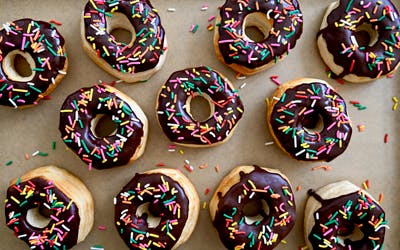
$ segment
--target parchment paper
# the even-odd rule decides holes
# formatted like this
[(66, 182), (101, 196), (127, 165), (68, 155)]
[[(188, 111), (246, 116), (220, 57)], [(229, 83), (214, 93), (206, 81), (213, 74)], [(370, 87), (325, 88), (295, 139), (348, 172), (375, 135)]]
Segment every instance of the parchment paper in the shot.
[[(197, 226), (189, 241), (179, 249), (224, 249), (209, 219), (208, 203), (214, 190), (222, 178), (237, 165), (252, 164), (279, 169), (288, 176), (294, 190), (299, 185), (303, 189), (294, 192), (298, 211), (296, 225), (286, 239), (286, 244), (280, 244), (276, 249), (296, 249), (304, 244), (303, 231), (303, 214), (308, 189), (319, 187), (332, 182), (347, 179), (359, 186), (368, 179), (370, 184), (369, 192), (378, 199), (380, 193), (385, 194), (382, 203), (391, 227), (386, 234), (385, 249), (400, 249), (399, 198), (399, 152), (400, 110), (392, 111), (392, 96), (400, 97), (399, 72), (391, 79), (384, 79), (369, 83), (340, 85), (335, 81), (327, 78), (324, 65), (317, 50), (315, 38), (325, 9), (330, 1), (320, 0), (299, 0), (304, 16), (304, 32), (296, 47), (291, 52), (287, 58), (269, 70), (243, 80), (235, 80), (235, 73), (217, 60), (212, 42), (213, 32), (207, 30), (208, 18), (217, 14), (217, 8), (224, 1), (169, 0), (152, 0), (153, 4), (159, 11), (168, 38), (169, 48), (165, 66), (147, 82), (134, 84), (120, 83), (115, 86), (137, 101), (148, 117), (150, 130), (146, 151), (142, 158), (130, 165), (103, 171), (89, 171), (83, 162), (65, 147), (58, 132), (59, 109), (66, 96), (82, 87), (91, 85), (101, 80), (108, 82), (115, 80), (91, 61), (81, 48), (79, 35), (81, 12), (86, 1), (27, 0), (15, 1), (0, 0), (0, 23), (25, 17), (43, 20), (55, 19), (63, 23), (58, 29), (65, 38), (70, 62), (67, 76), (51, 95), (51, 100), (41, 102), (37, 107), (21, 110), (0, 107), (0, 200), (4, 200), (9, 181), (29, 170), (43, 165), (54, 164), (69, 170), (81, 178), (92, 192), (95, 202), (95, 223), (92, 231), (84, 242), (73, 249), (88, 249), (95, 245), (101, 245), (106, 249), (127, 249), (114, 227), (114, 218), (113, 198), (135, 173), (155, 168), (157, 163), (163, 162), (169, 167), (181, 169), (195, 185), (201, 200), (201, 207), (205, 201), (208, 209), (201, 209)], [(321, 163), (300, 162), (291, 159), (274, 145), (265, 146), (271, 139), (266, 123), (265, 98), (273, 93), (276, 86), (269, 78), (276, 74), (281, 82), (300, 77), (313, 77), (326, 80), (335, 87), (348, 103), (352, 100), (358, 101), (368, 109), (360, 110), (349, 104), (348, 109), (354, 125), (354, 132), (349, 146), (345, 153), (326, 165), (332, 166), (332, 171), (310, 170)], [(247, 83), (240, 93), (245, 106), (245, 113), (230, 141), (218, 147), (203, 149), (193, 149), (178, 147), (175, 152), (168, 152), (169, 142), (157, 123), (155, 112), (155, 99), (160, 86), (173, 71), (200, 65), (208, 65), (226, 75), (238, 87)], [(5, 224), (4, 208), (0, 205), (0, 249), (28, 249), (24, 242), (15, 238)], [(31, 154), (38, 150), (48, 153), (47, 157), (37, 156), (25, 161), (24, 154)], [(196, 169), (190, 173), (183, 168), (185, 159)], [(188, 32), (192, 24), (200, 25), (196, 33)], [(366, 126), (363, 132), (356, 131), (359, 124)], [(207, 169), (198, 169), (200, 164), (209, 164)], [(209, 4), (208, 10), (201, 11), (203, 4)], [(218, 163), (220, 168), (219, 174), (213, 169)], [(384, 143), (384, 134), (388, 133), (388, 143)], [(107, 226), (104, 232), (97, 228), (102, 225)], [(207, 195), (203, 194), (208, 187), (212, 191)], [(52, 141), (56, 141), (56, 150), (52, 149)], [(167, 8), (175, 8), (176, 12), (168, 12)], [(5, 166), (11, 160), (11, 165)]]

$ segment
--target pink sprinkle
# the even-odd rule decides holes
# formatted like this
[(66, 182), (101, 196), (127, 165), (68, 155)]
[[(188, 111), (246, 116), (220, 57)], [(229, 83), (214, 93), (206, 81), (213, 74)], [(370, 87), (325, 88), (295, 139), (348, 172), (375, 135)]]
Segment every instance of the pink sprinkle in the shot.
[(101, 225), (97, 227), (99, 228), (98, 229), (102, 231), (106, 230), (106, 226), (105, 225)]
[(211, 15), (208, 19), (208, 23), (209, 22), (213, 21), (216, 17), (214, 14), (212, 17)]
[(15, 44), (11, 43), (7, 41), (7, 42), (4, 43), (10, 46), (15, 47)]
[(271, 81), (272, 81), (278, 86), (282, 85), (281, 84), (279, 80), (278, 81), (278, 76), (273, 75), (273, 76), (270, 77)]

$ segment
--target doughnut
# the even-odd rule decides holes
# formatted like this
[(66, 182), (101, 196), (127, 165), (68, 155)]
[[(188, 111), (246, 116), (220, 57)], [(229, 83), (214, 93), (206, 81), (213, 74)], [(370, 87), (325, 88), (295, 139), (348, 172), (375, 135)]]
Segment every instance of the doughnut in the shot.
[[(164, 29), (161, 24), (160, 17), (149, 1), (140, 0), (136, 1), (120, 0), (116, 1), (90, 0), (86, 5), (83, 12), (83, 16), (81, 24), (81, 34), (82, 46), (84, 50), (93, 61), (104, 70), (115, 77), (126, 82), (131, 82), (146, 81), (156, 72), (160, 69), (164, 62), (167, 51), (167, 41)], [(120, 29), (124, 29), (130, 32), (132, 36), (131, 40), (128, 44), (117, 41), (111, 33), (114, 29)]]
[(24, 241), (32, 249), (69, 249), (84, 240), (91, 230), (94, 219), (94, 203), (90, 192), (84, 184), (75, 176), (66, 170), (53, 166), (44, 166), (30, 171), (18, 178), (11, 181), (8, 189), (5, 208), (6, 222), (7, 226), (14, 231), (15, 236), (19, 239)]
[[(59, 83), (66, 73), (68, 65), (64, 39), (54, 26), (49, 23), (25, 18), (10, 22), (4, 23), (0, 32), (0, 105), (17, 108), (22, 107), (31, 107), (35, 105), (42, 99), (49, 95)], [(17, 56), (23, 57), (29, 65), (31, 71), (28, 76), (20, 74), (16, 69), (17, 61), (15, 60)]]
[(329, 84), (322, 80), (309, 78), (298, 78), (281, 85), (277, 88), (269, 102), (267, 109), (267, 121), (270, 132), (275, 141), (280, 148), (295, 159), (307, 161), (325, 161), (329, 162), (344, 152), (348, 145), (351, 137), (352, 131), (351, 121), (347, 112), (345, 102), (341, 96), (333, 90)]
[(362, 0), (342, 1), (338, 0), (328, 7), (317, 36), (317, 42), (321, 57), (325, 63), (335, 75), (334, 77), (342, 78), (347, 81), (352, 82), (364, 82), (373, 80), (391, 74), (399, 67), (400, 57), (400, 21), (398, 12), (393, 3), (389, 0)]
[[(59, 127), (62, 139), (68, 147), (78, 155), (82, 161), (88, 164), (89, 168), (104, 169), (125, 165), (139, 158), (144, 152), (146, 144), (148, 132), (148, 123), (145, 115), (137, 103), (125, 94), (113, 87), (106, 85), (96, 85), (90, 87), (82, 88), (68, 96), (61, 107)], [(100, 119), (105, 116), (110, 116), (116, 127), (115, 131), (106, 136), (101, 136), (96, 133), (95, 129)]]
[[(169, 139), (173, 142), (179, 145), (193, 147), (202, 147), (215, 146), (223, 143), (230, 138), (238, 122), (241, 118), (244, 110), (242, 102), (234, 87), (227, 78), (218, 72), (206, 66), (202, 66), (194, 68), (189, 68), (172, 73), (168, 80), (160, 89), (156, 106), (157, 116), (160, 126)], [(203, 121), (199, 121), (194, 119), (191, 112), (191, 100), (197, 96), (203, 96), (209, 103), (211, 112), (209, 118)]]
[[(290, 231), (293, 227), (296, 219), (296, 212), (294, 196), (289, 182), (286, 176), (275, 169), (262, 168), (257, 166), (241, 166), (234, 169), (221, 181), (210, 202), (210, 215), (214, 226), (218, 232), (221, 240), (227, 249), (242, 249), (269, 250), (275, 248)], [(251, 201), (259, 205), (258, 216), (246, 214), (245, 208)]]
[[(251, 75), (267, 69), (279, 61), (283, 59), (296, 44), (302, 33), (303, 17), (297, 0), (281, 1), (265, 1), (251, 0), (245, 1), (227, 0), (220, 9), (216, 22), (218, 26), (214, 33), (214, 45), (218, 59), (232, 69), (245, 75)], [(263, 37), (261, 41), (255, 41), (249, 37), (245, 29), (249, 27), (255, 27), (262, 33)]]
[[(341, 182), (332, 183), (321, 188), (316, 191), (309, 190), (310, 197), (308, 198), (305, 209), (304, 228), (306, 242), (310, 249), (383, 249), (383, 245), (385, 233), (385, 228), (389, 228), (385, 219), (385, 213), (380, 205), (374, 199), (370, 194), (348, 181), (339, 181)], [(363, 236), (358, 239), (347, 238), (350, 236), (358, 237), (354, 230), (357, 227)]]
[(193, 231), (198, 219), (200, 203), (196, 190), (189, 180), (179, 171), (174, 169), (165, 169), (161, 168), (140, 173), (136, 173), (132, 180), (126, 185), (114, 199), (115, 211), (115, 221), (116, 227), (121, 237), (130, 249), (176, 249), (182, 244), (187, 241)]

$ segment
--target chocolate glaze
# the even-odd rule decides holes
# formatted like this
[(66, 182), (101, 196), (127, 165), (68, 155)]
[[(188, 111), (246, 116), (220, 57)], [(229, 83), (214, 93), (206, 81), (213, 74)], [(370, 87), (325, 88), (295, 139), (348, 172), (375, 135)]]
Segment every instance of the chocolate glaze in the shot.
[[(374, 227), (369, 221), (374, 224), (382, 218), (383, 224), (386, 223), (385, 218), (385, 213), (381, 207), (361, 190), (356, 192), (325, 200), (318, 195), (314, 190), (309, 190), (308, 194), (321, 203), (321, 207), (313, 214), (315, 223), (308, 237), (314, 249), (325, 249), (323, 239), (327, 239), (332, 244), (332, 248), (339, 250), (353, 249), (356, 250), (364, 250), (375, 249), (376, 245), (381, 245), (377, 248), (382, 250), (382, 245), (384, 241), (385, 231), (385, 227), (381, 227), (376, 232)], [(343, 236), (347, 236), (351, 234), (356, 225), (364, 235), (362, 239), (355, 241), (348, 239), (344, 239), (344, 245), (335, 242), (336, 237)], [(346, 213), (348, 217), (346, 219), (341, 213), (337, 213), (338, 209)], [(327, 232), (330, 228), (334, 229), (329, 233)], [(331, 221), (335, 221), (335, 223), (328, 223)], [(378, 240), (373, 240), (369, 238), (375, 238)], [(325, 228), (319, 225), (326, 225)], [(320, 241), (318, 237), (322, 239)]]
[[(134, 177), (120, 192), (116, 197), (115, 208), (115, 221), (117, 229), (121, 237), (130, 249), (172, 249), (181, 235), (188, 218), (190, 204), (184, 190), (177, 181), (164, 174), (141, 174), (137, 173)], [(140, 216), (136, 214), (139, 206), (148, 202), (150, 212), (161, 219), (159, 225), (154, 228), (150, 228), (146, 220), (148, 215), (145, 213)], [(170, 235), (167, 234), (166, 223), (171, 227), (168, 231)], [(150, 236), (157, 235), (158, 237)]]
[[(72, 149), (84, 162), (98, 169), (104, 169), (127, 164), (138, 148), (144, 135), (143, 124), (135, 114), (131, 107), (120, 97), (105, 85), (95, 85), (92, 87), (82, 88), (68, 96), (61, 107), (59, 129), (61, 133), (61, 137), (68, 147)], [(103, 138), (99, 138), (94, 135), (91, 129), (92, 120), (99, 114), (103, 114), (113, 117), (117, 128), (115, 135), (110, 135)], [(91, 101), (88, 101), (92, 92)]]
[[(133, 1), (123, 0), (113, 1), (89, 1), (84, 8), (84, 30), (87, 41), (92, 45), (94, 44), (99, 57), (103, 58), (108, 64), (118, 71), (133, 74), (133, 73), (142, 72), (152, 69), (158, 64), (160, 56), (165, 53), (166, 47), (164, 43), (165, 33), (158, 14), (149, 1), (145, 0)], [(124, 14), (128, 19), (135, 30), (136, 36), (132, 46), (115, 41), (115, 38), (106, 32), (107, 23), (106, 16), (110, 17), (115, 12)], [(103, 46), (107, 47), (108, 53), (104, 50)], [(92, 3), (97, 5), (93, 7)], [(121, 60), (122, 56), (126, 58)], [(90, 27), (95, 26), (96, 28)]]
[[(164, 132), (171, 141), (185, 144), (208, 145), (220, 142), (226, 139), (241, 118), (244, 110), (241, 100), (237, 93), (225, 78), (217, 72), (208, 67), (201, 66), (196, 68), (189, 68), (179, 71), (173, 73), (162, 87), (158, 99), (157, 104), (158, 120)], [(210, 118), (204, 121), (197, 121), (187, 112), (186, 103), (189, 96), (208, 94), (214, 104), (215, 111)]]
[[(283, 148), (293, 157), (299, 160), (321, 160), (330, 161), (344, 152), (347, 147), (351, 137), (352, 131), (350, 120), (347, 113), (345, 102), (341, 96), (325, 84), (318, 82), (312, 83), (304, 83), (287, 89), (273, 108), (269, 123), (276, 137)], [(305, 128), (313, 128), (319, 120), (319, 116), (323, 119), (324, 126), (322, 132), (308, 132)]]
[[(54, 249), (55, 246), (59, 249), (68, 249), (76, 245), (78, 237), (80, 220), (78, 208), (74, 202), (58, 188), (52, 184), (54, 182), (37, 177), (27, 181), (9, 187), (7, 191), (7, 199), (5, 207), (6, 222), (8, 227), (14, 231), (15, 236), (26, 242), (31, 248), (36, 246), (36, 249), (43, 249), (47, 250)], [(28, 210), (42, 206), (47, 206), (51, 208), (49, 213), (55, 218), (50, 218), (49, 224), (42, 228), (38, 228), (30, 225), (26, 218)], [(54, 240), (58, 235), (57, 245), (54, 245)], [(33, 190), (32, 194), (28, 196), (29, 190)], [(42, 193), (48, 194), (44, 196), (40, 196), (41, 192)], [(19, 204), (15, 202), (14, 198), (19, 201)], [(64, 221), (61, 225), (59, 221)], [(51, 192), (53, 195), (47, 195)], [(39, 243), (42, 239), (43, 243)], [(66, 228), (70, 229), (67, 232)], [(50, 229), (54, 226), (53, 230)]]
[[(376, 0), (353, 0), (350, 5), (349, 0), (340, 0), (339, 6), (333, 10), (327, 17), (328, 26), (318, 32), (318, 37), (322, 35), (327, 44), (328, 51), (332, 54), (335, 64), (339, 65), (343, 67), (343, 72), (333, 72), (338, 75), (336, 77), (342, 78), (349, 74), (354, 74), (360, 77), (364, 77), (375, 78), (381, 75), (385, 75), (393, 71), (400, 61), (400, 37), (398, 33), (400, 29), (400, 21), (396, 7), (388, 0), (381, 0), (379, 5)], [(356, 47), (355, 52), (351, 49), (345, 51), (345, 49), (355, 45), (350, 37), (355, 36), (355, 29), (365, 23), (370, 24), (379, 34), (377, 42), (371, 46)], [(342, 24), (341, 20), (353, 23), (354, 31), (348, 28), (349, 26), (338, 27), (334, 24)], [(370, 58), (367, 62), (366, 57), (373, 53), (377, 59)], [(389, 51), (384, 48), (393, 48), (393, 51), (387, 54)], [(390, 68), (388, 68), (385, 60), (389, 61)], [(377, 65), (379, 61), (384, 62), (378, 67)], [(345, 17), (351, 13), (350, 18)], [(369, 18), (367, 18), (366, 12), (368, 12)], [(354, 59), (354, 67), (351, 66)], [(352, 22), (356, 20), (361, 20), (358, 22)], [(384, 11), (386, 11), (386, 15), (383, 15)], [(364, 5), (360, 4), (364, 1)]]
[[(296, 217), (295, 203), (290, 184), (278, 174), (268, 172), (255, 165), (255, 170), (247, 174), (240, 173), (240, 181), (232, 186), (227, 193), (223, 196), (219, 193), (219, 200), (218, 207), (213, 224), (217, 230), (221, 240), (227, 249), (235, 249), (239, 246), (243, 246), (239, 249), (260, 249), (265, 250), (272, 249), (290, 232), (294, 225)], [(265, 200), (269, 207), (269, 215), (265, 216), (260, 223), (254, 223), (250, 225), (244, 222), (244, 214), (243, 209), (246, 204), (251, 201), (260, 201)], [(259, 232), (265, 232), (265, 236), (268, 241), (274, 234), (278, 235), (276, 241), (268, 245), (264, 241), (264, 237), (258, 239)], [(258, 190), (265, 190), (268, 192), (255, 192), (251, 199), (252, 187), (248, 180), (252, 181)], [(274, 194), (278, 194), (280, 198), (271, 198), (271, 189)], [(244, 196), (244, 184), (249, 190)], [(234, 227), (234, 234), (229, 228)], [(241, 202), (237, 201), (239, 196), (241, 196)], [(236, 221), (237, 225), (230, 225)], [(293, 205), (288, 204), (289, 200)], [(287, 215), (281, 215), (287, 212)], [(267, 229), (267, 225), (271, 230)], [(280, 221), (283, 224), (279, 225)]]
[[(12, 22), (6, 23), (0, 31), (0, 105), (14, 107), (35, 104), (38, 99), (43, 98), (43, 94), (47, 91), (50, 85), (53, 84), (57, 76), (66, 72), (61, 71), (64, 69), (67, 59), (63, 50), (64, 44), (64, 40), (53, 25), (42, 21), (36, 21), (26, 18), (17, 20)], [(29, 83), (10, 80), (4, 71), (3, 59), (11, 52), (16, 50), (29, 53), (35, 63), (36, 71), (33, 71), (33, 79)], [(38, 63), (43, 59), (48, 59), (48, 65), (45, 63)], [(39, 49), (35, 46), (42, 46), (43, 49)], [(27, 92), (16, 91), (22, 90)]]
[[(282, 57), (291, 49), (295, 47), (297, 40), (302, 33), (302, 15), (297, 0), (285, 1), (277, 1), (273, 0), (263, 1), (253, 0), (247, 1), (227, 0), (224, 5), (220, 8), (220, 14), (221, 20), (218, 29), (219, 37), (218, 42), (219, 50), (227, 64), (235, 63), (246, 67), (252, 69), (265, 65), (272, 61)], [(268, 18), (273, 20), (273, 28), (266, 39), (261, 42), (254, 42), (244, 38), (245, 32), (243, 23), (247, 15), (256, 12), (265, 13)], [(248, 60), (250, 55), (253, 60)], [(289, 30), (283, 29), (288, 28)]]

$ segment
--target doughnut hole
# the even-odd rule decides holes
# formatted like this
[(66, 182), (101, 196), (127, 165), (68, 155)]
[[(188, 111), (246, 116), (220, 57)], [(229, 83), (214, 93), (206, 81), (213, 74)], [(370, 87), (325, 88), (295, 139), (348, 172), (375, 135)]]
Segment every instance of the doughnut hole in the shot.
[(34, 76), (34, 72), (33, 72), (32, 68), (35, 68), (35, 64), (34, 60), (30, 54), (28, 53), (17, 50), (13, 50), (3, 58), (3, 70), (6, 75), (10, 79), (14, 81), (27, 82), (32, 80)]
[(271, 30), (273, 26), (273, 21), (271, 21), (272, 19), (268, 20), (266, 14), (261, 12), (255, 12), (248, 14), (245, 18), (243, 23), (243, 27), (244, 35), (245, 39), (251, 42), (261, 42), (265, 41), (268, 37)]
[(108, 136), (112, 136), (116, 134), (118, 127), (117, 123), (113, 121), (113, 117), (111, 115), (107, 114), (97, 114), (94, 119), (92, 119), (90, 128), (93, 135), (98, 138), (103, 138)]
[(303, 115), (302, 125), (303, 125), (304, 130), (308, 132), (310, 134), (314, 134), (322, 132), (324, 128), (324, 122), (323, 117), (319, 114), (315, 112), (312, 113), (307, 115)]
[(185, 106), (188, 113), (195, 121), (199, 121), (201, 122), (205, 121), (211, 117), (214, 113), (215, 112), (215, 108), (213, 104), (212, 103), (211, 97), (206, 94), (201, 95), (197, 93), (188, 98)]
[(38, 228), (44, 228), (48, 225), (51, 220), (50, 215), (52, 215), (52, 214), (51, 210), (42, 205), (39, 206), (31, 209), (27, 211), (26, 219), (27, 223), (33, 227)]
[(106, 30), (110, 35), (115, 42), (124, 45), (132, 46), (134, 42), (136, 37), (136, 33), (134, 28), (127, 17), (124, 14), (117, 12), (110, 17), (106, 16), (107, 25)]
[(243, 213), (245, 217), (245, 222), (249, 225), (250, 225), (256, 222), (264, 220), (269, 214), (269, 207), (266, 201), (261, 199), (262, 200), (252, 200), (247, 203), (243, 208)]
[(340, 227), (337, 233), (338, 235), (338, 241), (343, 244), (344, 244), (350, 241), (353, 242), (363, 239), (364, 235), (362, 231), (361, 231), (359, 227), (352, 225), (348, 225), (348, 226), (341, 228)]
[(367, 23), (364, 22), (364, 23), (356, 27), (356, 29), (354, 32), (354, 36), (357, 42), (359, 47), (365, 47), (370, 46), (370, 47), (374, 46), (377, 41), (378, 41), (379, 35), (377, 31), (378, 30), (375, 30), (371, 24)]
[(136, 213), (136, 217), (142, 217), (147, 222), (148, 228), (155, 228), (160, 224), (161, 220), (161, 216), (163, 215), (162, 210), (163, 212), (162, 204), (161, 202), (154, 204), (149, 203), (151, 202), (147, 202), (142, 204), (137, 208)]

